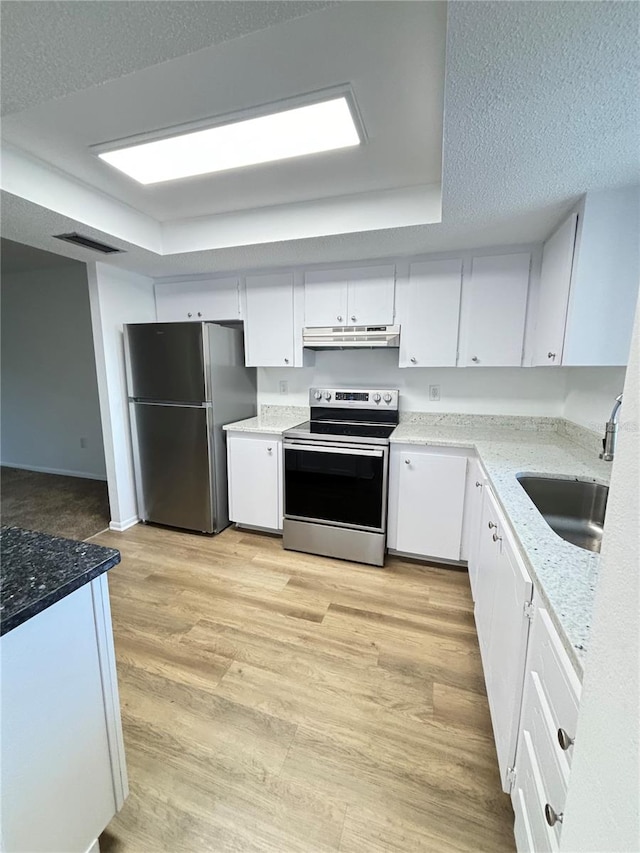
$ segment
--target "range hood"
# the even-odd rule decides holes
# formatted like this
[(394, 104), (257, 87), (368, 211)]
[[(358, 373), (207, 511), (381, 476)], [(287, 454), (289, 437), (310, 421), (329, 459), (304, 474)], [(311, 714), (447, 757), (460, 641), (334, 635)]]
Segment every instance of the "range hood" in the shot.
[(370, 325), (363, 326), (306, 327), (303, 331), (303, 346), (308, 349), (317, 350), (337, 349), (398, 348), (400, 340), (400, 325)]

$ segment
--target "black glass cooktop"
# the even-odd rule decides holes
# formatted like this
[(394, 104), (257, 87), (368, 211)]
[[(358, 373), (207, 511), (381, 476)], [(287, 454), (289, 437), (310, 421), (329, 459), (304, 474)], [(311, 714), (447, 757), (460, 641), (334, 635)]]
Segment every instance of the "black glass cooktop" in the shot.
[(299, 436), (310, 436), (314, 435), (332, 437), (350, 437), (358, 439), (372, 439), (386, 441), (394, 430), (397, 425), (322, 421), (307, 421), (286, 432), (290, 434), (294, 433)]

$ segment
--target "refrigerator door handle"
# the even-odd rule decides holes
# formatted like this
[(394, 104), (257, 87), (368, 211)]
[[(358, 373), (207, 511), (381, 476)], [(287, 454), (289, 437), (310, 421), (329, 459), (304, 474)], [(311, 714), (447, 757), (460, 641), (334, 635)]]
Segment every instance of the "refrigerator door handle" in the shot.
[(143, 398), (129, 397), (129, 402), (139, 405), (185, 408), (204, 408), (211, 407), (211, 403), (207, 402), (184, 402), (162, 401), (151, 401)]

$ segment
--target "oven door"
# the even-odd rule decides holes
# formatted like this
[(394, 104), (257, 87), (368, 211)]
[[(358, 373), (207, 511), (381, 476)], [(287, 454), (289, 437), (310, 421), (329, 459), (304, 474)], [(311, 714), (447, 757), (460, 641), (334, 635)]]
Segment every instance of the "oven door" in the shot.
[(289, 519), (322, 523), (374, 532), (386, 532), (388, 452), (388, 447), (353, 445), (331, 445), (318, 442), (284, 441), (284, 516)]

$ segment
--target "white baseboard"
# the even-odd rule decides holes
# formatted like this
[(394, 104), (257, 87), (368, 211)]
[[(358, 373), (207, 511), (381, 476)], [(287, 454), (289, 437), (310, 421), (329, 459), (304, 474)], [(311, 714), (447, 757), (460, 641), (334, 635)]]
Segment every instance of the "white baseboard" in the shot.
[(130, 528), (139, 523), (139, 519), (136, 515), (122, 522), (111, 521), (109, 525), (109, 529), (118, 532), (123, 532)]
[(84, 472), (73, 470), (59, 469), (40, 466), (36, 466), (8, 461), (9, 462), (2, 461), (0, 465), (7, 467), (36, 472), (72, 477), (102, 481), (107, 481), (106, 475), (101, 475), (90, 472)]

